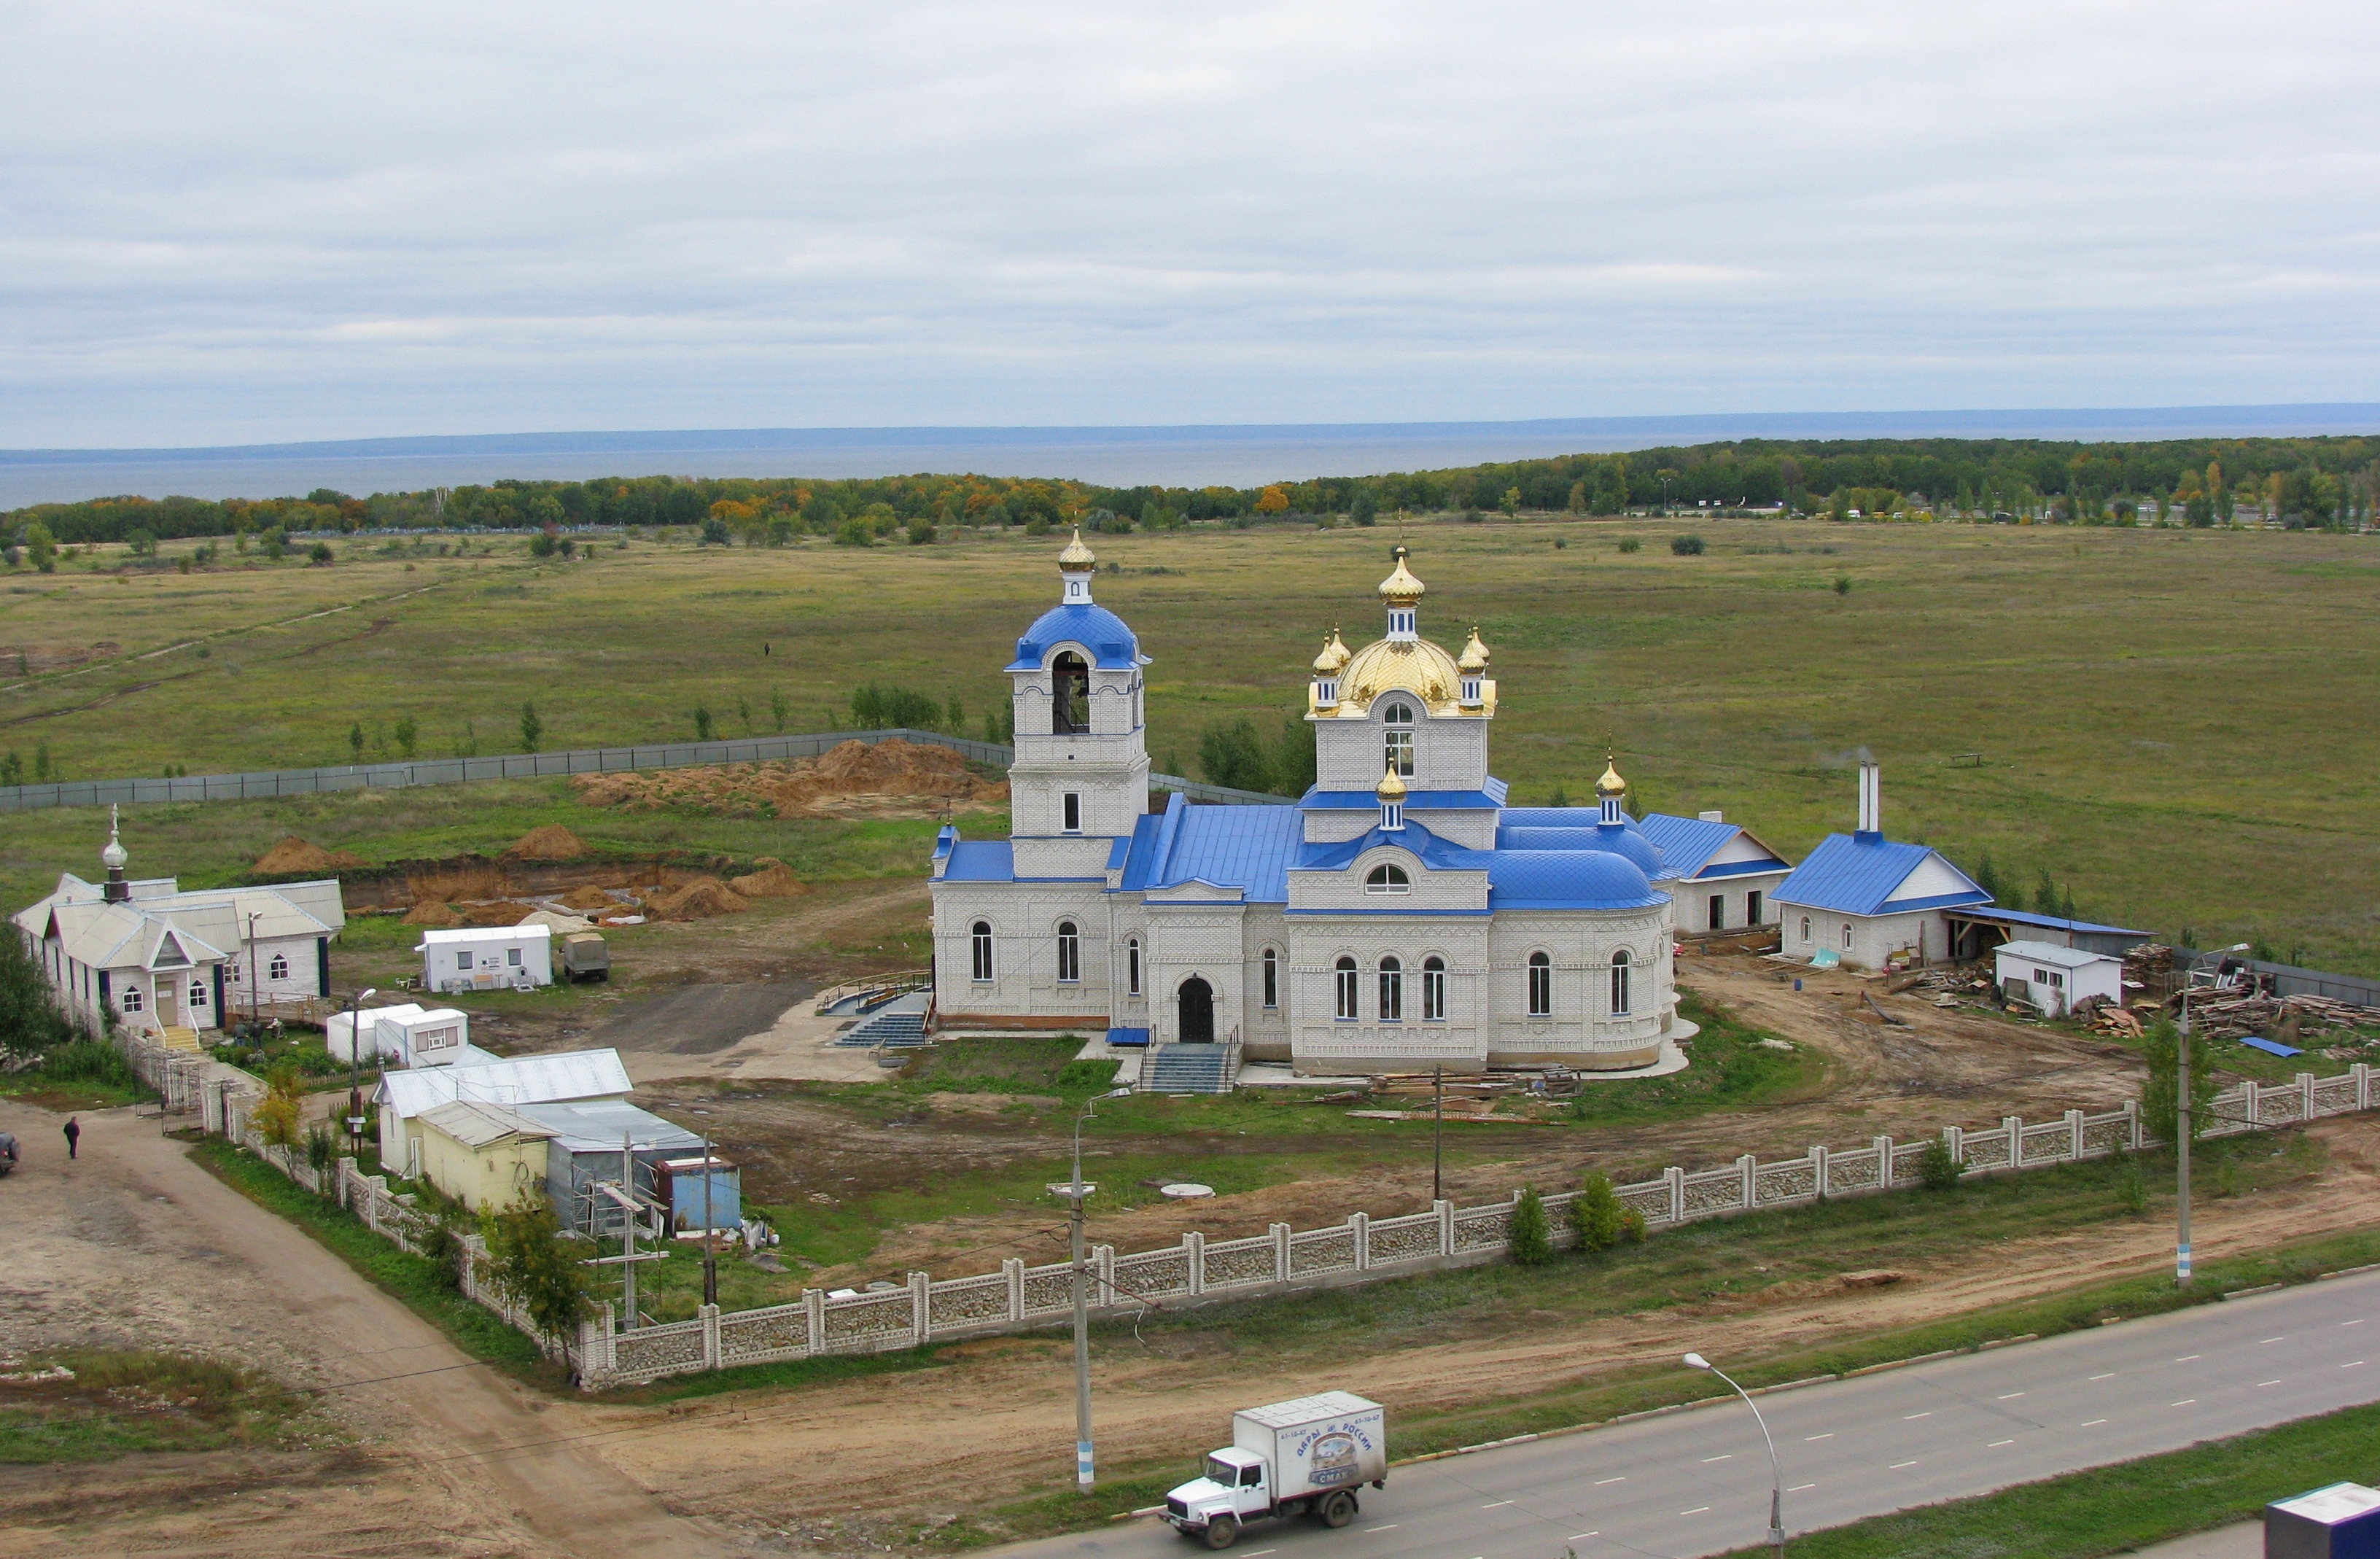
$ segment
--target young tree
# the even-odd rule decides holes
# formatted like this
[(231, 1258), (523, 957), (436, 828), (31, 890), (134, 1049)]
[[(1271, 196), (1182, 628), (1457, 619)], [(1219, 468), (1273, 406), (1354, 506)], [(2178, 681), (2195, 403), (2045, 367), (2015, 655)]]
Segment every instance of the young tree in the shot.
[(954, 734), (963, 734), (965, 729), (965, 713), (961, 698), (953, 691), (949, 697), (945, 716), (946, 728)]
[(736, 702), (736, 712), (739, 721), (748, 736), (754, 733), (753, 718), (748, 701), (744, 696), (739, 694)]
[(1301, 796), (1317, 782), (1318, 767), (1315, 727), (1303, 718), (1288, 716), (1269, 762), (1269, 786), (1277, 795)]
[(55, 572), (57, 549), (54, 534), (41, 521), (33, 521), (25, 532), (25, 544), (28, 560), (36, 570), (44, 574)]
[(1268, 788), (1269, 766), (1262, 746), (1250, 721), (1244, 719), (1230, 725), (1210, 726), (1202, 734), (1199, 746), (1200, 765), (1208, 781), (1216, 786), (1259, 792)]
[(500, 1294), (526, 1312), (538, 1330), (550, 1337), (567, 1338), (589, 1313), (589, 1280), (577, 1248), (562, 1238), (558, 1218), (548, 1206), (523, 1204), (489, 1215), (483, 1228), (489, 1249), (488, 1276)]
[(1368, 527), (1376, 524), (1380, 504), (1377, 493), (1368, 486), (1357, 487), (1350, 501), (1348, 511), (1350, 519), (1356, 525)]
[(772, 688), (770, 698), (771, 712), (775, 732), (781, 734), (785, 730), (789, 713), (788, 701), (782, 688)]
[(1572, 1204), (1572, 1216), (1582, 1251), (1596, 1252), (1609, 1249), (1619, 1244), (1641, 1240), (1645, 1231), (1644, 1215), (1620, 1200), (1608, 1176), (1599, 1171), (1587, 1174)]
[(545, 725), (534, 707), (533, 701), (524, 701), (519, 720), (519, 728), (524, 751), (533, 753), (539, 750)]
[(347, 737), (352, 757), (350, 761), (360, 763), (365, 743), (365, 737), (359, 721), (353, 724)]
[(403, 757), (409, 761), (416, 755), (419, 733), (418, 723), (409, 715), (397, 717), (391, 727), (392, 735)]
[(1540, 1266), (1550, 1261), (1553, 1254), (1549, 1219), (1542, 1198), (1534, 1187), (1524, 1188), (1516, 1200), (1510, 1221), (1509, 1242), (1513, 1262), (1523, 1266)]
[(285, 1148), (295, 1146), (299, 1139), (303, 1096), (302, 1081), (294, 1062), (285, 1060), (277, 1064), (266, 1074), (267, 1095), (253, 1110), (250, 1119), (266, 1142)]
[(1941, 1191), (1955, 1188), (1966, 1167), (1955, 1158), (1946, 1139), (1937, 1136), (1928, 1141), (1919, 1159), (1919, 1176), (1921, 1185), (1927, 1190)]
[(692, 717), (698, 740), (707, 742), (713, 738), (713, 717), (707, 706), (699, 703), (692, 711)]
[(1516, 486), (1506, 489), (1500, 501), (1500, 507), (1509, 519), (1516, 517), (1522, 499), (1522, 490)]
[(2045, 864), (2040, 869), (2033, 895), (2034, 912), (2046, 916), (2055, 916), (2058, 912), (2058, 894), (2048, 867)]
[(19, 936), (0, 936), (0, 1053), (18, 1059), (41, 1055), (75, 1039), (75, 1029), (56, 1004), (47, 979)]

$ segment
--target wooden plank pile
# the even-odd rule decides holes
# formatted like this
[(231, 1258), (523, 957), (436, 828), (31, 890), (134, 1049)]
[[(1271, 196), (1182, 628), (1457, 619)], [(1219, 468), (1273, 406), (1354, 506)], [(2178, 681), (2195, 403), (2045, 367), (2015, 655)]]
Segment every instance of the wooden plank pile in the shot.
[(2216, 992), (2192, 993), (2189, 1004), (2193, 1022), (2215, 1039), (2234, 1039), (2252, 1034), (2288, 1040), (2313, 1031), (2380, 1024), (2380, 1011), (2309, 993), (2277, 998), (2259, 992)]

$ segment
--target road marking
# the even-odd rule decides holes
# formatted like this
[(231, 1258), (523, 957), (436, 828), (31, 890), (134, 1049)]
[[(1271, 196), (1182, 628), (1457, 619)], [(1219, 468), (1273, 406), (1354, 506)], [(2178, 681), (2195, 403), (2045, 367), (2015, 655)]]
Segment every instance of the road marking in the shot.
[(1366, 1529), (1366, 1533), (1376, 1533), (1398, 1529), (1399, 1524), (1390, 1524), (1382, 1526)]
[(1997, 1400), (2010, 1400), (2023, 1396), (2026, 1393), (2019, 1391), (2000, 1395)]
[(2014, 1439), (2009, 1439), (1988, 1443), (1987, 1448), (1998, 1448), (2007, 1446), (2015, 1443)]
[(1803, 1492), (1817, 1487), (1815, 1483), (1789, 1487), (1786, 1492)]
[(2277, 1385), (2283, 1382), (2279, 1380), (2276, 1379), (2258, 1382), (2259, 1387)]
[(1731, 1458), (1731, 1454), (1723, 1454), (1721, 1455), (1701, 1459), (1705, 1465)]
[(1272, 1550), (1251, 1551), (1244, 1559), (1262, 1559), (1262, 1556), (1277, 1553), (1278, 1549)]
[(2202, 1356), (2198, 1355), (2180, 1356), (2173, 1361), (2177, 1362), (2187, 1362), (2198, 1360)]
[(1931, 1409), (1921, 1412), (1904, 1416), (1903, 1421), (1910, 1421), (1931, 1416)]
[(2280, 1342), (2287, 1339), (2279, 1335), (2260, 1340), (2259, 1346)]
[(1804, 1443), (1810, 1443), (1834, 1437), (1834, 1431), (1827, 1431), (1828, 1432), (1805, 1437)]
[(2359, 1318), (2347, 1321), (2338, 1323), (2342, 1327), (2350, 1326), (2362, 1323), (2363, 1318)]
[(2170, 1403), (2168, 1407), (2176, 1407), (2196, 1404), (2196, 1399), (2181, 1399), (2181, 1400)]
[(2095, 1427), (2106, 1424), (2108, 1420), (2105, 1419), (2090, 1420), (2083, 1423), (2079, 1427)]
[(2096, 1382), (2115, 1378), (2115, 1372), (2110, 1372), (2092, 1376), (2088, 1379), (2093, 1382)]
[(1572, 1542), (1599, 1535), (1599, 1530), (1577, 1534), (1564, 1540), (1566, 1541)]
[(1891, 1465), (1890, 1469), (1896, 1470), (1915, 1466), (1917, 1462), (1913, 1460)]
[(1516, 1500), (1509, 1499), (1504, 1501), (1496, 1502), (1478, 1507), (1484, 1510), (1498, 1508), (1514, 1504)]
[(1708, 1512), (1712, 1507), (1705, 1506), (1684, 1511), (1679, 1513), (1682, 1517)]
[(2339, 1368), (2344, 1369), (2359, 1367), (2365, 1361), (2362, 1360), (2357, 1360), (2340, 1365)]
[(1621, 1481), (1627, 1480), (1625, 1475), (1603, 1480), (1597, 1480), (1596, 1486), (1603, 1486)]

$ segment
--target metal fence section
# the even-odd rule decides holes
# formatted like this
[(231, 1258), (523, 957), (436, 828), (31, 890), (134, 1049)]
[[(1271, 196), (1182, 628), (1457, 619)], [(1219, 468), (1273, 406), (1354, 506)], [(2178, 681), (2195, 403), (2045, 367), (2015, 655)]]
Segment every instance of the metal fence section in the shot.
[[(849, 740), (871, 744), (895, 738), (948, 748), (977, 762), (1005, 768), (1014, 761), (1014, 748), (937, 732), (898, 729), (801, 734), (469, 758), (421, 759), (404, 761), (195, 776), (61, 782), (0, 788), (0, 813), (65, 807), (201, 802), (310, 795), (358, 789), (390, 788), (795, 760), (819, 756)], [(1285, 798), (1209, 785), (1178, 776), (1151, 774), (1152, 786), (1220, 804), (1281, 804)]]

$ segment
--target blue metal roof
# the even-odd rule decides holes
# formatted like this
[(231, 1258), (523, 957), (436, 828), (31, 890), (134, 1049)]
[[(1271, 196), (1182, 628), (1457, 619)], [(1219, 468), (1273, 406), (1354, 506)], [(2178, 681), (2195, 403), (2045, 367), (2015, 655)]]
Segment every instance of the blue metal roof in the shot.
[(1164, 814), (1138, 820), (1124, 862), (1122, 891), (1146, 891), (1175, 886), (1194, 881), (1242, 888), (1248, 902), (1287, 902), (1286, 870), (1299, 845), (1303, 820), (1293, 805), (1192, 806), (1178, 791), (1169, 798)]
[(1978, 913), (1995, 921), (2048, 929), (2068, 930), (2075, 932), (2107, 934), (2146, 938), (2155, 933), (2131, 928), (2124, 928), (2004, 908), (1995, 906), (1978, 907)]
[(1500, 826), (1495, 839), (1498, 851), (1563, 852), (1604, 852), (1627, 859), (1649, 878), (1660, 878), (1674, 874), (1668, 871), (1663, 854), (1643, 835), (1627, 824), (1596, 825), (1564, 827)]
[(1298, 850), (1293, 871), (1339, 871), (1344, 869), (1366, 851), (1387, 845), (1401, 848), (1418, 858), (1427, 869), (1485, 871), (1492, 858), (1492, 852), (1469, 849), (1442, 839), (1419, 822), (1408, 819), (1401, 829), (1390, 832), (1376, 825), (1356, 838), (1338, 842), (1305, 844)]
[(1776, 888), (1775, 901), (1833, 912), (1864, 916), (1987, 903), (1990, 896), (1946, 861), (1942, 863), (1969, 886), (1967, 890), (1908, 900), (1894, 900), (1890, 896), (1928, 858), (1941, 859), (1927, 846), (1892, 843), (1878, 834), (1831, 834)]
[[(1507, 807), (1499, 822), (1502, 826), (1533, 828), (1591, 829), (1599, 825), (1600, 809), (1597, 806), (1575, 807)], [(1621, 818), (1624, 826), (1635, 827), (1636, 822), (1623, 811)]]
[[(1402, 803), (1407, 810), (1494, 810), (1500, 808), (1508, 790), (1504, 781), (1490, 777), (1485, 788), (1478, 790), (1411, 790)], [(1324, 791), (1318, 788), (1310, 789), (1297, 803), (1302, 808), (1320, 810), (1373, 809), (1380, 804), (1373, 790)]]
[(1131, 841), (1130, 836), (1119, 836), (1111, 841), (1111, 850), (1106, 864), (1108, 870), (1112, 871), (1123, 866), (1128, 856)]
[(1114, 670), (1130, 669), (1150, 663), (1139, 654), (1135, 635), (1114, 613), (1095, 604), (1076, 603), (1055, 606), (1037, 619), (1017, 641), (1015, 661), (1005, 669), (1011, 672), (1038, 669), (1053, 646), (1071, 641), (1090, 650), (1097, 668)]
[(949, 882), (1014, 882), (1012, 843), (1008, 841), (964, 841), (953, 840), (949, 853), (949, 864), (942, 880)]
[(1607, 851), (1499, 851), (1489, 854), (1490, 909), (1614, 909), (1652, 907), (1666, 901), (1666, 896), (1653, 889), (1645, 872), (1620, 855)]

